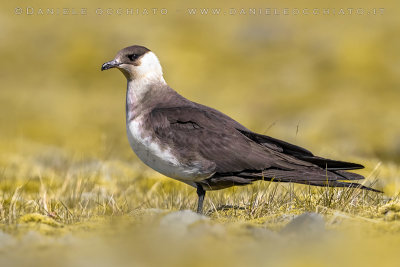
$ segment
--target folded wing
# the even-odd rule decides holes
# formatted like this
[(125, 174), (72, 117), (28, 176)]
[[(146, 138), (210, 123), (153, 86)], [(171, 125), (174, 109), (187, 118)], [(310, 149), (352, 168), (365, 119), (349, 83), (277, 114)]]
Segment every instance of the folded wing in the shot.
[(234, 185), (245, 185), (257, 180), (266, 180), (284, 182), (291, 182), (321, 186), (350, 187), (356, 187), (364, 189), (375, 190), (353, 182), (364, 178), (363, 176), (344, 171), (363, 168), (360, 164), (331, 160), (315, 156), (308, 150), (274, 138), (252, 132), (227, 116), (215, 110), (200, 105), (198, 106), (157, 108), (151, 112), (149, 119), (154, 131), (161, 142), (173, 146), (179, 157), (188, 164), (194, 162), (208, 167), (205, 172), (211, 175), (200, 183), (208, 190), (224, 188)]

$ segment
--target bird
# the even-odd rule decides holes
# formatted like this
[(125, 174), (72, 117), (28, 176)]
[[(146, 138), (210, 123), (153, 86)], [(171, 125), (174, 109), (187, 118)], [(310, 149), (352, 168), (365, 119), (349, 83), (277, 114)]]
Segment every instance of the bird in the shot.
[(364, 176), (348, 171), (365, 168), (360, 164), (329, 159), (317, 156), (305, 148), (265, 135), (254, 132), (218, 110), (186, 99), (167, 84), (163, 76), (163, 70), (156, 54), (144, 46), (134, 45), (122, 49), (117, 53), (114, 59), (101, 65), (101, 71), (114, 68), (119, 69), (127, 79), (126, 102), (126, 126), (128, 139), (131, 147), (141, 161), (159, 173), (187, 184), (195, 188), (198, 196), (197, 212), (202, 214), (206, 191), (225, 189), (232, 186), (244, 186), (256, 181), (289, 182), (317, 186), (358, 188), (378, 192), (382, 192), (355, 182), (364, 179)]

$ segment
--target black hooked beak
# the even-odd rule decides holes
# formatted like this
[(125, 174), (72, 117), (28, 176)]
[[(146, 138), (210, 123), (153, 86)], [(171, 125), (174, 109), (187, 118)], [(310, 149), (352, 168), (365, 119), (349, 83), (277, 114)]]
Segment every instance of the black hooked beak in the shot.
[(112, 68), (114, 68), (120, 65), (122, 63), (118, 63), (116, 60), (112, 60), (112, 61), (107, 62), (102, 65), (101, 70), (101, 71), (106, 70)]

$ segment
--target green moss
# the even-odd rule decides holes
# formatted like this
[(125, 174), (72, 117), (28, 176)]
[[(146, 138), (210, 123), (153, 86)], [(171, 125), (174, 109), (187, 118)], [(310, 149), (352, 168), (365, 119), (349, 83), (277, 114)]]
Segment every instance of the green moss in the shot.
[(20, 217), (18, 221), (19, 224), (24, 223), (31, 224), (29, 223), (36, 224), (42, 224), (50, 226), (56, 228), (62, 228), (63, 226), (64, 225), (47, 216), (40, 214), (36, 213), (32, 213), (30, 214), (26, 214)]

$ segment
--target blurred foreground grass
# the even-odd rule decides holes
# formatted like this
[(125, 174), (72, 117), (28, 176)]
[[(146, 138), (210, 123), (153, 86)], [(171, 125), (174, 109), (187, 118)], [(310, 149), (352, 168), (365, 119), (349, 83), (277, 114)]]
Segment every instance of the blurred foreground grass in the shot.
[[(1, 201), (0, 206), (0, 266), (39, 266), (46, 265), (69, 266), (205, 266), (218, 265), (241, 266), (245, 265), (314, 266), (329, 266), (358, 264), (369, 266), (390, 266), (397, 262), (400, 230), (400, 201), (398, 197), (351, 189), (320, 188), (269, 183), (256, 183), (252, 186), (236, 188), (208, 193), (205, 207), (207, 218), (185, 210), (196, 208), (196, 191), (185, 185), (157, 175), (139, 163), (121, 159), (103, 159), (78, 156), (57, 148), (20, 141), (13, 150), (21, 149), (19, 153), (8, 152), (1, 158), (2, 170), (0, 178)], [(398, 176), (398, 171), (382, 165), (369, 173), (369, 182), (373, 181), (379, 173), (391, 172)], [(377, 161), (363, 161), (374, 165)]]
[[(387, 0), (385, 16), (352, 16), (192, 17), (173, 13), (175, 9), (188, 7), (182, 2), (161, 4), (172, 12), (168, 17), (80, 16), (50, 17), (13, 15), (14, 3), (2, 3), (0, 25), (0, 80), (0, 266), (111, 266), (140, 266), (147, 265), (194, 266), (215, 265), (332, 266), (336, 265), (395, 266), (398, 260), (400, 203), (400, 125), (398, 104), (400, 97), (400, 66), (399, 3)], [(314, 188), (305, 186), (258, 183), (251, 186), (208, 193), (205, 204), (208, 220), (182, 210), (195, 209), (196, 192), (187, 186), (160, 176), (140, 163), (130, 149), (125, 134), (124, 77), (115, 70), (102, 74), (99, 70), (102, 63), (111, 59), (119, 49), (132, 44), (142, 44), (155, 51), (162, 63), (167, 82), (186, 97), (221, 110), (252, 129), (305, 147), (322, 156), (357, 162), (367, 167), (359, 172), (369, 178), (365, 181), (385, 191), (383, 195), (355, 190)], [(112, 4), (85, 5), (88, 9), (131, 6), (129, 2), (117, 1)], [(232, 1), (231, 6), (244, 7), (265, 6), (261, 1), (248, 2)], [(337, 6), (373, 6), (361, 1), (337, 1)], [(161, 5), (155, 1), (136, 3), (138, 8)], [(36, 7), (55, 6), (49, 2), (33, 2), (29, 4)], [(320, 6), (316, 1), (304, 2), (304, 7)], [(293, 7), (290, 3), (278, 3), (275, 7)], [(60, 0), (59, 7), (70, 6), (70, 2)]]

